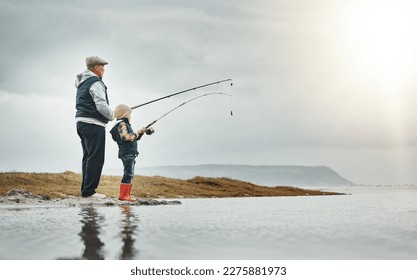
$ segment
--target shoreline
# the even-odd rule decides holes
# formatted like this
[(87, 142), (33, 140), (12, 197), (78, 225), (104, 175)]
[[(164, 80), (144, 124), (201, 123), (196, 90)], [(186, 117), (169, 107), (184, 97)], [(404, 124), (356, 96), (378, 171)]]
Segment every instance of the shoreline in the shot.
[(49, 205), (53, 204), (74, 205), (89, 205), (94, 204), (111, 206), (116, 205), (156, 205), (181, 204), (174, 199), (199, 198), (222, 198), (255, 197), (296, 196), (346, 195), (343, 193), (304, 189), (290, 186), (283, 186), (269, 187), (256, 185), (251, 183), (228, 178), (195, 177), (187, 180), (175, 179), (158, 176), (136, 176), (133, 181), (132, 196), (139, 200), (133, 203), (118, 200), (120, 176), (103, 175), (100, 182), (97, 192), (107, 195), (106, 199), (84, 198), (80, 197), (81, 174), (69, 171), (61, 173), (36, 173), (14, 172), (0, 173), (0, 205), (11, 204), (15, 205), (32, 203)]
[(130, 202), (118, 200), (117, 198), (111, 197), (107, 197), (102, 199), (77, 197), (73, 196), (68, 196), (64, 198), (52, 198), (45, 196), (36, 195), (22, 189), (12, 189), (2, 196), (0, 196), (0, 209), (3, 208), (17, 207), (21, 208), (28, 207), (26, 208), (35, 207), (72, 207), (95, 206), (146, 206), (169, 205), (177, 205), (182, 203), (176, 200), (167, 200), (145, 199), (137, 198), (136, 202)]

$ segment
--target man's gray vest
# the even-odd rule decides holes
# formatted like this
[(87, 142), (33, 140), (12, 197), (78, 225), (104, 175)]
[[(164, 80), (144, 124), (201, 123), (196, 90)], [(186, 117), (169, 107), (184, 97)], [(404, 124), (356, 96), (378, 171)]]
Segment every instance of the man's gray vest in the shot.
[[(101, 114), (96, 108), (94, 101), (89, 91), (92, 84), (98, 81), (102, 81), (96, 76), (94, 76), (87, 79), (82, 83), (79, 86), (77, 90), (76, 101), (76, 117), (82, 117), (93, 118), (107, 124), (109, 120)], [(105, 90), (105, 96), (108, 105), (109, 103), (107, 93), (107, 88), (104, 84)]]

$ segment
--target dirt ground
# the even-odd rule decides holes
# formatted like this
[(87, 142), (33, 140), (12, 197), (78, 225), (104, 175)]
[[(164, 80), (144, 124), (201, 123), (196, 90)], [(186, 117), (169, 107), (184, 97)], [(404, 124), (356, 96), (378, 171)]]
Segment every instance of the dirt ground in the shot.
[[(136, 176), (133, 181), (132, 196), (147, 199), (167, 199), (190, 198), (213, 198), (236, 197), (284, 196), (327, 195), (338, 195), (342, 193), (330, 192), (325, 192), (317, 190), (311, 190), (288, 186), (267, 187), (228, 178), (217, 178), (197, 177), (187, 180), (175, 179), (157, 176)], [(80, 196), (81, 174), (68, 171), (61, 173), (32, 173), (14, 172), (0, 173), (0, 196), (4, 196), (10, 191), (14, 189), (22, 190), (30, 193), (34, 195), (50, 199), (54, 199)], [(104, 194), (112, 198), (117, 198), (119, 193), (120, 176), (102, 176), (97, 192)]]

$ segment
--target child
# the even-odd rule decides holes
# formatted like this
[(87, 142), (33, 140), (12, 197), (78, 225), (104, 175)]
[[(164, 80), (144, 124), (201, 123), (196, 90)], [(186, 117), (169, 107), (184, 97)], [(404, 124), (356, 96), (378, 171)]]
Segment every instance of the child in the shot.
[(124, 174), (121, 181), (120, 188), (119, 200), (129, 201), (132, 202), (136, 200), (130, 196), (132, 186), (131, 182), (134, 176), (134, 170), (136, 161), (135, 159), (138, 155), (137, 142), (148, 130), (146, 127), (134, 132), (130, 124), (132, 109), (126, 105), (120, 104), (115, 108), (114, 113), (115, 118), (117, 118), (117, 122), (111, 130), (110, 132), (114, 141), (116, 141), (119, 147), (118, 156), (123, 161), (124, 170)]

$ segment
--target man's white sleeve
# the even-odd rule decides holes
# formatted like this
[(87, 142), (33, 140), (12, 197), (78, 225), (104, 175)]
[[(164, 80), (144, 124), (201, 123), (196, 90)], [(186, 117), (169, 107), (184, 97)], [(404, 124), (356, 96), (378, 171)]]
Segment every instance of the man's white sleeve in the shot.
[(114, 113), (112, 109), (108, 106), (105, 95), (105, 88), (102, 82), (98, 81), (97, 80), (90, 88), (90, 94), (91, 94), (97, 110), (105, 117), (110, 120), (114, 120)]

